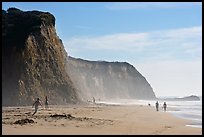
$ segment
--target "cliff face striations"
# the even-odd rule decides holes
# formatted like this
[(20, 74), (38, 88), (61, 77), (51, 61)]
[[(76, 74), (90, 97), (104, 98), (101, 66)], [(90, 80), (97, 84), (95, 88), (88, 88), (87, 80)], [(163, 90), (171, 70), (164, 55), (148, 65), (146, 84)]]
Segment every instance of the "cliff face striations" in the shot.
[(38, 97), (43, 101), (45, 100), (45, 96), (48, 96), (49, 102), (51, 104), (58, 104), (77, 103), (94, 97), (98, 99), (112, 99), (116, 98), (133, 99), (156, 99), (155, 95), (150, 85), (142, 75), (131, 65), (125, 62), (86, 61), (85, 60), (68, 57), (61, 40), (58, 37), (55, 30), (55, 17), (51, 14), (47, 12), (33, 11), (27, 11), (25, 12), (15, 8), (11, 8), (6, 11), (2, 10), (2, 69), (2, 106), (32, 105), (35, 99)]
[(75, 89), (71, 80), (65, 70), (65, 61), (67, 56), (63, 46), (62, 41), (58, 37), (55, 30), (55, 19), (53, 15), (47, 12), (34, 11), (30, 11), (24, 12), (15, 8), (11, 8), (6, 11), (2, 10), (2, 30), (3, 28), (2, 37), (3, 40), (2, 45), (2, 100), (3, 106), (15, 105), (32, 105), (33, 101), (39, 96), (43, 101), (46, 95), (48, 97), (50, 104), (57, 104), (76, 103), (78, 99)]
[(151, 86), (150, 85), (142, 75), (131, 65), (125, 62), (116, 62), (94, 61), (90, 61), (68, 57), (67, 71), (71, 78), (75, 86), (78, 90), (80, 94), (79, 95), (82, 99), (83, 100), (90, 100), (93, 96), (97, 99), (115, 99), (119, 98), (124, 99), (156, 99), (155, 95)]

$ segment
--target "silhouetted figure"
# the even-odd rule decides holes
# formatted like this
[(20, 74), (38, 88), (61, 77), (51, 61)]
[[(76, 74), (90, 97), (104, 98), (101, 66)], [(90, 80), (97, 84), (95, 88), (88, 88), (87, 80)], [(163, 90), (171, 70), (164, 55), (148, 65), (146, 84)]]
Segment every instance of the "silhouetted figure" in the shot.
[(37, 98), (37, 100), (35, 102), (32, 107), (35, 106), (35, 110), (33, 114), (32, 115), (32, 116), (37, 112), (39, 104), (40, 105), (42, 106), (42, 105), (39, 98)]
[(156, 110), (159, 111), (159, 105), (158, 100), (155, 105), (156, 105)]
[(48, 99), (46, 95), (45, 100), (45, 108), (49, 108), (48, 103)]
[(95, 98), (93, 96), (93, 102), (95, 105)]
[(164, 111), (166, 111), (167, 105), (165, 101), (163, 105)]

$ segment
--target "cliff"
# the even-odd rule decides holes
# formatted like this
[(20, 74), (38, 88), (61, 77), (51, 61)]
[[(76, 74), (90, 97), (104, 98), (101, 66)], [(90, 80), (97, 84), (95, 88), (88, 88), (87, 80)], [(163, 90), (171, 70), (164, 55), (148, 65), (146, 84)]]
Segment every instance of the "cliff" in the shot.
[(68, 59), (67, 68), (67, 72), (70, 76), (74, 84), (78, 91), (79, 95), (82, 100), (90, 100), (93, 96), (97, 99), (111, 99), (115, 98), (130, 99), (156, 99), (155, 95), (152, 88), (145, 78), (131, 65), (125, 62), (115, 62), (95, 61), (91, 61), (73, 58), (74, 57), (69, 57)]
[(15, 8), (11, 8), (6, 11), (2, 10), (2, 80), (2, 106), (32, 105), (34, 101), (37, 97), (44, 101), (46, 95), (48, 98), (50, 104), (65, 104), (76, 103), (92, 99), (92, 97), (103, 99), (121, 98), (128, 99), (156, 99), (155, 95), (150, 85), (144, 77), (131, 65), (125, 62), (90, 61), (68, 57), (62, 42), (57, 35), (55, 29), (55, 17), (51, 14), (47, 12), (33, 11), (22, 11)]
[(2, 10), (2, 55), (2, 106), (28, 105), (32, 105), (34, 100), (39, 96), (43, 101), (46, 95), (48, 97), (50, 104), (58, 104), (77, 103), (79, 100), (72, 82), (68, 74), (66, 73), (65, 68), (66, 53), (63, 46), (62, 41), (58, 37), (55, 30), (55, 17), (51, 14), (47, 12), (33, 11), (25, 11), (25, 12), (15, 8), (11, 8), (6, 11)]

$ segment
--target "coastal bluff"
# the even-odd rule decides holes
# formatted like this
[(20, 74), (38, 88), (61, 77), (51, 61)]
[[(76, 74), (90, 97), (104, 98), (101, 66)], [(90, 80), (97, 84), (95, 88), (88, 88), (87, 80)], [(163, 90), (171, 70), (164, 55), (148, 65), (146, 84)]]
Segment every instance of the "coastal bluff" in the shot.
[(32, 11), (25, 11), (15, 8), (10, 8), (6, 11), (2, 9), (2, 88), (2, 106), (17, 106), (32, 105), (36, 98), (38, 97), (43, 101), (47, 95), (50, 104), (55, 105), (75, 104), (85, 102), (93, 98), (100, 99), (115, 99), (119, 98), (130, 99), (157, 99), (151, 86), (146, 79), (146, 78), (139, 73), (134, 66), (126, 62), (89, 61), (88, 60), (78, 59), (69, 56), (65, 50), (61, 39), (57, 35), (55, 28), (55, 18), (50, 12)]
[(134, 66), (126, 62), (118, 62), (96, 61), (91, 61), (80, 59), (74, 58), (70, 56), (69, 55), (66, 67), (67, 72), (71, 78), (73, 82), (75, 87), (77, 88), (79, 95), (82, 100), (92, 100), (93, 97), (97, 99), (97, 100), (104, 99), (156, 99), (155, 93), (154, 92), (151, 86), (143, 75), (138, 72)]
[(66, 57), (67, 55), (62, 42), (59, 38), (56, 33), (55, 26), (55, 17), (48, 12), (34, 11), (22, 11), (16, 8), (10, 8), (6, 11), (2, 10), (2, 55), (2, 106), (32, 105), (34, 100), (38, 97), (44, 101), (45, 96), (48, 96), (49, 102), (51, 104), (64, 104), (77, 103), (79, 100), (72, 82), (65, 70)]

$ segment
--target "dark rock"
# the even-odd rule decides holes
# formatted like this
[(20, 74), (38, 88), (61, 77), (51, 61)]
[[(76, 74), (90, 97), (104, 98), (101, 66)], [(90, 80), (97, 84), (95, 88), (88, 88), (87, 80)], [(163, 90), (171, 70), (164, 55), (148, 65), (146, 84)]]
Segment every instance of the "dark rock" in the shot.
[(71, 119), (76, 118), (74, 117), (70, 114), (66, 115), (66, 114), (61, 115), (63, 114), (53, 114), (55, 115), (51, 115), (50, 117), (55, 118), (62, 118)]

